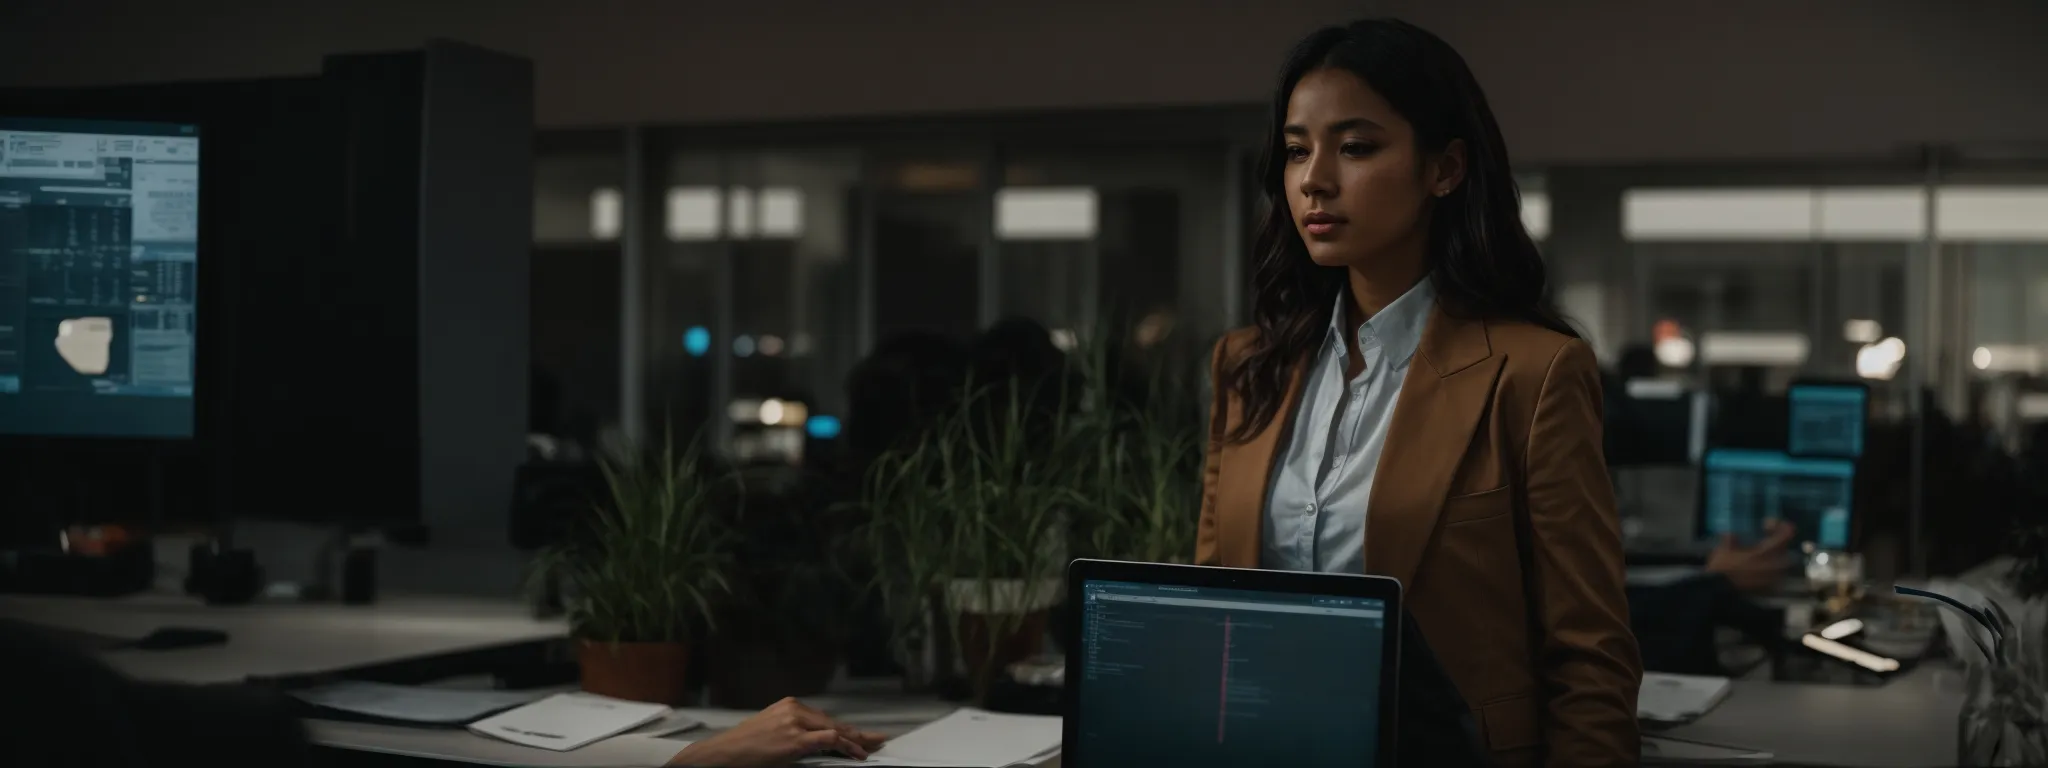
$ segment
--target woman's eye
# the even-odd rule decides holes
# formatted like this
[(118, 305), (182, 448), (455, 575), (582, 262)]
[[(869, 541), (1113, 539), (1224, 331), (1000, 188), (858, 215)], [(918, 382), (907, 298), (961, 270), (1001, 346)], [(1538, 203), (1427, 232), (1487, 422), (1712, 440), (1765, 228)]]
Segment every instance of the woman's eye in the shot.
[(1290, 145), (1285, 148), (1286, 157), (1290, 159), (1302, 159), (1308, 156), (1308, 150), (1304, 147), (1294, 145)]
[(1343, 153), (1348, 156), (1359, 157), (1369, 154), (1374, 148), (1372, 145), (1359, 142), (1349, 142), (1342, 146)]

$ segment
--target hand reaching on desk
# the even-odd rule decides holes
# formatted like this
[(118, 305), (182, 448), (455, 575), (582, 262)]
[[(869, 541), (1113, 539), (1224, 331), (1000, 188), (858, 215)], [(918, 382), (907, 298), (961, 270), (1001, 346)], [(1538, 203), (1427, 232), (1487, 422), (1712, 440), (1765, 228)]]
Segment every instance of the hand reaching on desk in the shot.
[(863, 731), (838, 722), (793, 698), (785, 698), (735, 727), (709, 739), (691, 744), (671, 759), (669, 765), (696, 768), (762, 768), (785, 765), (819, 752), (836, 751), (857, 759), (866, 759), (870, 751), (880, 748), (885, 738), (880, 734)]
[(1795, 525), (1784, 521), (1771, 521), (1766, 524), (1766, 535), (1753, 545), (1742, 546), (1731, 536), (1724, 536), (1709, 556), (1706, 565), (1706, 571), (1723, 574), (1739, 590), (1746, 593), (1762, 592), (1777, 586), (1789, 569), (1786, 552), (1797, 532)]

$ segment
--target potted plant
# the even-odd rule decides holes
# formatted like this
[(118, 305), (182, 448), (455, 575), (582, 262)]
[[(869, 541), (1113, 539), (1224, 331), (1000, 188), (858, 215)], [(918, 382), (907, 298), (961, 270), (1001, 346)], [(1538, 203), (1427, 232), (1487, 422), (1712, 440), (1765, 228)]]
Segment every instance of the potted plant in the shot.
[(1075, 489), (1075, 469), (1086, 457), (1075, 452), (1080, 423), (1063, 404), (1049, 409), (1033, 407), (1031, 384), (1014, 380), (970, 393), (911, 447), (886, 454), (871, 472), (866, 501), (869, 517), (864, 537), (878, 566), (878, 585), (894, 624), (907, 669), (918, 670), (923, 643), (934, 642), (958, 661), (933, 671), (963, 674), (971, 698), (984, 701), (997, 673), (1010, 663), (1042, 651), (1048, 612), (1063, 594), (1060, 576), (1065, 563), (1070, 523), (1087, 502)]
[(1084, 491), (1090, 498), (1090, 515), (1076, 535), (1086, 536), (1079, 549), (1096, 557), (1147, 562), (1185, 563), (1192, 559), (1198, 525), (1205, 441), (1199, 377), (1181, 375), (1191, 367), (1186, 356), (1164, 351), (1145, 357), (1108, 354), (1107, 345), (1084, 347), (1076, 356), (1091, 401), (1088, 437), (1095, 459), (1081, 471)]
[(731, 537), (718, 512), (718, 506), (738, 503), (737, 485), (703, 461), (694, 446), (678, 454), (667, 439), (659, 451), (600, 461), (608, 497), (596, 503), (586, 521), (563, 542), (540, 552), (531, 573), (537, 587), (558, 586), (577, 649), (583, 690), (611, 697), (676, 705), (686, 703), (691, 640), (713, 620), (713, 607), (730, 595)]
[(717, 608), (718, 629), (709, 636), (711, 664), (707, 675), (711, 706), (758, 710), (786, 696), (807, 696), (824, 692), (836, 673), (850, 590), (840, 554), (843, 528), (828, 510), (814, 509), (801, 494), (786, 494), (746, 504), (734, 522), (738, 547), (732, 580), (733, 594)]

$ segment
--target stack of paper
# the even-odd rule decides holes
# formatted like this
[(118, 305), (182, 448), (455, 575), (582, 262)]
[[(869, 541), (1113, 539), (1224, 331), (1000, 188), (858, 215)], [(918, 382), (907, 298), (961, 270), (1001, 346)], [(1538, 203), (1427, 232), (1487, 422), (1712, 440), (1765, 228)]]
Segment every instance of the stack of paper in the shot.
[(672, 711), (664, 705), (625, 701), (584, 693), (563, 693), (475, 722), (468, 727), (472, 732), (522, 745), (558, 751), (568, 751), (629, 731), (670, 716)]
[(1658, 722), (1686, 722), (1702, 716), (1715, 707), (1729, 692), (1731, 681), (1727, 678), (1668, 674), (1651, 672), (1643, 675), (1638, 702), (1638, 718)]
[(1062, 738), (1061, 717), (1002, 714), (964, 707), (947, 716), (890, 741), (864, 761), (841, 758), (822, 757), (803, 760), (802, 765), (841, 766), (884, 766), (968, 768), (1009, 768), (1041, 765), (1060, 753)]

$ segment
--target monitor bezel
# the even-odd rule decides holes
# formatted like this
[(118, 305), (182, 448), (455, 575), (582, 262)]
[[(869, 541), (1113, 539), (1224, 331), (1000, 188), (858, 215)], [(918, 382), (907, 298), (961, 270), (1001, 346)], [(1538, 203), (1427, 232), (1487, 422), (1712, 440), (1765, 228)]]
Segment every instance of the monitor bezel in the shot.
[(94, 122), (111, 131), (121, 126), (190, 127), (190, 135), (201, 142), (199, 166), (198, 219), (194, 247), (199, 254), (195, 267), (195, 320), (201, 329), (195, 333), (193, 393), (190, 397), (191, 416), (190, 429), (183, 435), (101, 434), (0, 432), (0, 446), (11, 445), (39, 451), (139, 451), (149, 453), (195, 450), (211, 436), (215, 382), (209, 365), (208, 314), (217, 314), (224, 266), (209, 244), (217, 241), (215, 229), (218, 183), (208, 183), (219, 174), (214, 170), (220, 153), (206, 149), (209, 135), (207, 121), (192, 113), (151, 109), (142, 111), (104, 107), (86, 108), (28, 105), (0, 111), (0, 121)]
[[(1714, 454), (1721, 452), (1772, 453), (1790, 459), (1839, 462), (1849, 466), (1849, 525), (1843, 549), (1854, 550), (1861, 513), (1862, 497), (1857, 486), (1861, 465), (1855, 460), (1837, 456), (1797, 456), (1784, 449), (1761, 449), (1732, 446), (1710, 446), (1703, 451), (1697, 466), (1694, 530), (1696, 541), (1711, 544), (1718, 544), (1718, 535), (1708, 530), (1709, 463)], [(1820, 547), (1817, 539), (1805, 538), (1816, 532), (1801, 531), (1788, 548), (1796, 553), (1809, 542)], [(1738, 544), (1753, 543), (1742, 541), (1738, 535)]]
[(1087, 559), (1076, 559), (1069, 564), (1066, 580), (1066, 604), (1073, 617), (1064, 641), (1068, 671), (1062, 686), (1063, 742), (1062, 765), (1085, 768), (1087, 757), (1081, 751), (1078, 712), (1083, 677), (1072, 673), (1072, 665), (1084, 656), (1080, 629), (1086, 619), (1081, 613), (1086, 582), (1097, 580), (1194, 587), (1203, 587), (1382, 600), (1387, 615), (1381, 665), (1380, 708), (1381, 718), (1377, 765), (1394, 766), (1397, 758), (1401, 641), (1404, 630), (1403, 587), (1398, 580), (1381, 576), (1297, 572)]
[[(1785, 454), (1797, 458), (1816, 458), (1841, 459), (1859, 463), (1868, 451), (1870, 432), (1870, 411), (1873, 401), (1873, 390), (1868, 381), (1846, 379), (1800, 378), (1794, 380), (1787, 385), (1785, 393), (1786, 405), (1786, 437)], [(1862, 415), (1862, 437), (1856, 455), (1848, 456), (1832, 453), (1813, 453), (1794, 450), (1793, 415), (1795, 407), (1794, 394), (1800, 387), (1829, 388), (1843, 388), (1860, 390), (1863, 397), (1864, 411)]]

